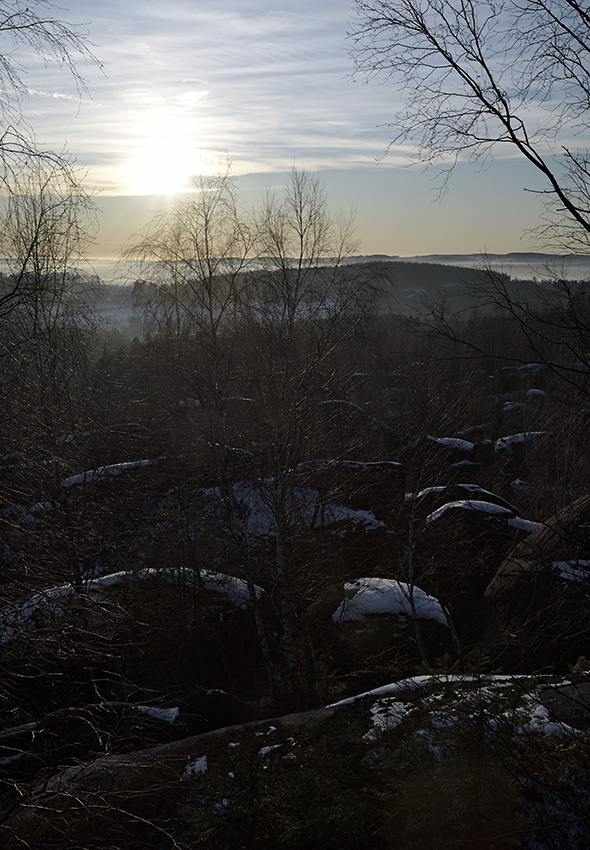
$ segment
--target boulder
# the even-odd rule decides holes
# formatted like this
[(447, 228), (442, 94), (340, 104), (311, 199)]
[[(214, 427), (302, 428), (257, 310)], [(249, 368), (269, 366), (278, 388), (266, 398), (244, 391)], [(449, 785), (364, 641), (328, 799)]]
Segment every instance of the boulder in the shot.
[(539, 696), (540, 701), (550, 712), (553, 718), (560, 722), (581, 731), (586, 731), (590, 729), (590, 682), (582, 681), (581, 682), (552, 687), (542, 691)]
[(386, 523), (398, 514), (404, 498), (406, 479), (405, 471), (402, 464), (393, 461), (369, 462), (346, 460), (319, 460), (301, 463), (292, 471), (292, 479), (300, 486), (309, 487), (318, 491), (320, 500), (339, 503), (356, 509), (373, 512), (378, 519)]
[[(454, 648), (445, 615), (438, 601), (416, 586), (412, 592), (408, 584), (391, 578), (365, 577), (327, 586), (309, 606), (306, 612), (307, 629), (314, 646), (316, 657), (321, 656), (337, 671), (337, 678), (331, 683), (333, 688), (350, 692), (350, 688), (369, 687), (384, 677), (410, 675), (424, 660), (425, 655), (431, 663)], [(416, 615), (415, 621), (412, 612), (412, 604)]]
[(34, 786), (20, 786), (11, 808), (0, 818), (0, 845), (4, 850), (97, 847), (127, 850), (148, 847), (314, 847), (397, 848), (443, 846), (469, 848), (500, 838), (497, 847), (544, 846), (548, 833), (555, 847), (585, 847), (588, 843), (588, 750), (585, 732), (586, 719), (575, 704), (587, 706), (588, 684), (543, 677), (439, 675), (419, 675), (387, 684), (319, 710), (230, 727), (124, 755), (101, 756), (90, 763), (72, 766)]
[(229, 744), (237, 743), (244, 735), (261, 735), (259, 747), (265, 740), (262, 736), (276, 730), (283, 735), (293, 735), (297, 730), (310, 729), (333, 715), (336, 709), (327, 708), (316, 711), (220, 729), (167, 744), (124, 755), (106, 755), (87, 763), (67, 768), (24, 796), (12, 801), (13, 812), (5, 811), (0, 827), (0, 845), (6, 850), (26, 846), (38, 848), (86, 846), (90, 836), (100, 835), (105, 847), (137, 847), (137, 835), (143, 836), (139, 846), (149, 846), (155, 833), (164, 838), (169, 834), (159, 824), (165, 825), (167, 817), (178, 815), (179, 804), (190, 790), (190, 780), (207, 770), (206, 754), (215, 748), (227, 751)]
[[(426, 591), (441, 600), (452, 612), (455, 628), (466, 643), (471, 644), (479, 640), (479, 626), (478, 609), (487, 586), (505, 557), (518, 540), (538, 526), (515, 515), (515, 509), (503, 500), (480, 490), (474, 490), (470, 498), (447, 502), (426, 516), (424, 522), (416, 525), (413, 532), (413, 564), (416, 580)], [(485, 495), (486, 501), (477, 500), (476, 495)], [(449, 494), (455, 492), (454, 488), (444, 488)], [(427, 501), (433, 501), (426, 494)], [(491, 496), (495, 501), (487, 501)]]
[(473, 483), (454, 483), (428, 487), (413, 493), (406, 494), (404, 507), (412, 522), (424, 521), (433, 512), (447, 503), (463, 500), (476, 500), (504, 507), (513, 512), (513, 515), (518, 515), (518, 510), (504, 498)]
[(142, 706), (124, 702), (104, 702), (79, 708), (73, 707), (63, 708), (50, 713), (39, 721), (6, 730), (0, 733), (0, 776), (21, 779), (29, 779), (41, 770), (51, 769), (104, 753), (123, 753), (184, 737), (189, 734), (189, 728), (179, 717), (179, 707), (164, 708), (153, 706)]
[(564, 508), (518, 544), (502, 563), (486, 589), (481, 612), (484, 629), (484, 643), (498, 653), (503, 663), (513, 670), (548, 669), (565, 669), (587, 651), (590, 638), (590, 496), (584, 496)]

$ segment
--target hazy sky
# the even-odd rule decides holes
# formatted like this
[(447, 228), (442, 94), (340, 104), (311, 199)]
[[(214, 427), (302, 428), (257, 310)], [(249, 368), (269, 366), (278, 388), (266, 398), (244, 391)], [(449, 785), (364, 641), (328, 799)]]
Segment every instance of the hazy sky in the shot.
[(484, 172), (469, 164), (459, 166), (443, 201), (437, 201), (435, 173), (406, 167), (408, 151), (392, 150), (384, 157), (396, 103), (386, 83), (353, 81), (347, 29), (352, 14), (350, 0), (167, 0), (166, 4), (152, 0), (68, 0), (64, 0), (63, 19), (85, 25), (105, 73), (92, 66), (79, 68), (87, 78), (90, 95), (79, 97), (67, 73), (22, 55), (29, 95), (23, 107), (40, 143), (59, 148), (65, 145), (87, 171), (87, 186), (98, 188), (102, 222), (96, 256), (117, 256), (120, 247), (166, 200), (165, 195), (188, 188), (187, 178), (231, 156), (246, 201), (255, 201), (264, 185), (280, 185), (292, 164), (320, 171), (334, 206), (356, 209), (361, 253), (414, 254), (524, 251), (537, 247), (526, 231), (538, 223), (539, 199), (523, 188), (540, 186), (533, 170), (516, 158), (496, 162)]

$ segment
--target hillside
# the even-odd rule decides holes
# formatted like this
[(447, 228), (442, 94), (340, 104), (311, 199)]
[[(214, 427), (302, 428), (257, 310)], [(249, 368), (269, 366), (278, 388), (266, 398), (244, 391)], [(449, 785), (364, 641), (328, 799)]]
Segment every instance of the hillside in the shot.
[[(367, 275), (363, 264), (334, 283), (324, 270), (314, 279), (328, 292), (320, 313), (307, 294), (291, 317), (260, 296), (229, 316), (217, 338), (210, 335), (199, 311), (185, 312), (193, 324), (171, 325), (161, 303), (140, 338), (105, 351), (104, 338), (58, 317), (51, 338), (52, 373), (42, 370), (24, 342), (3, 365), (5, 387), (26, 379), (26, 392), (3, 398), (1, 642), (4, 668), (0, 696), (0, 827), (9, 846), (65, 847), (69, 836), (86, 848), (110, 846), (106, 837), (89, 838), (89, 817), (122, 848), (149, 847), (156, 829), (160, 847), (234, 846), (469, 847), (474, 835), (498, 835), (483, 846), (582, 847), (588, 839), (586, 716), (590, 552), (588, 475), (586, 325), (575, 285), (560, 291), (548, 311), (543, 300), (509, 311), (515, 291), (492, 312), (471, 310), (466, 318), (433, 312), (427, 322), (357, 310)], [(466, 270), (394, 261), (385, 267), (397, 286), (445, 287)], [(478, 796), (481, 823), (444, 768), (447, 760)], [(446, 790), (445, 807), (430, 802), (441, 781)], [(334, 291), (352, 297), (335, 311)], [(266, 277), (254, 284), (274, 288), (277, 279)]]

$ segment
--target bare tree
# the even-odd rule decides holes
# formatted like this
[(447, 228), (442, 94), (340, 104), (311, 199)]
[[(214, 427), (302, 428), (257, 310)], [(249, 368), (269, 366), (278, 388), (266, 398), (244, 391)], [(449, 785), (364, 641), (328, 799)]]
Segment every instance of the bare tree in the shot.
[(0, 9), (0, 158), (3, 167), (0, 179), (9, 185), (11, 176), (18, 172), (21, 164), (34, 158), (41, 158), (61, 163), (64, 168), (70, 168), (67, 158), (61, 153), (39, 149), (34, 136), (23, 115), (23, 100), (28, 95), (25, 77), (26, 63), (19, 59), (32, 51), (47, 65), (53, 61), (67, 70), (73, 79), (80, 93), (86, 92), (86, 82), (80, 70), (80, 63), (98, 63), (89, 46), (86, 31), (61, 19), (56, 13), (63, 11), (46, 0), (35, 0), (31, 4), (19, 0), (5, 0)]
[[(296, 632), (296, 607), (301, 604), (301, 577), (305, 571), (299, 552), (314, 505), (310, 487), (303, 497), (303, 470), (295, 477), (292, 471), (307, 459), (335, 459), (341, 448), (326, 444), (324, 425), (328, 418), (346, 442), (348, 403), (342, 396), (351, 381), (351, 340), (374, 304), (371, 273), (345, 263), (355, 248), (350, 218), (331, 212), (321, 182), (310, 174), (294, 170), (286, 186), (268, 192), (260, 209), (251, 213), (240, 208), (229, 172), (198, 182), (194, 196), (157, 217), (139, 242), (125, 255), (137, 261), (136, 271), (143, 282), (135, 286), (152, 319), (153, 344), (166, 347), (170, 355), (165, 391), (167, 404), (191, 420), (192, 443), (205, 447), (226, 511), (226, 526), (252, 591), (253, 608), (260, 606), (253, 588), (264, 577), (271, 584), (282, 634), (276, 645), (286, 667), (281, 677), (264, 646), (271, 681), (292, 695), (303, 695), (300, 657), (305, 636)], [(254, 552), (251, 536), (241, 519), (254, 505), (272, 529), (264, 555)], [(259, 619), (259, 634), (263, 645), (269, 626)]]
[[(56, 345), (56, 335), (79, 333), (83, 319), (73, 288), (77, 276), (78, 296), (80, 292), (80, 274), (72, 275), (72, 268), (81, 257), (91, 237), (94, 209), (68, 154), (39, 148), (23, 113), (23, 101), (28, 93), (26, 82), (27, 61), (41, 60), (46, 66), (54, 62), (68, 71), (81, 94), (87, 88), (79, 63), (97, 62), (88, 45), (87, 32), (63, 20), (56, 14), (59, 10), (46, 0), (25, 3), (20, 0), (6, 0), (0, 8), (0, 253), (3, 259), (0, 271), (0, 318), (3, 333), (0, 354), (13, 377), (26, 366), (27, 380), (36, 372), (38, 380), (44, 371), (44, 385), (51, 381), (53, 399), (62, 394), (69, 380), (56, 366), (48, 351), (74, 351), (69, 341), (63, 340)], [(26, 400), (30, 411), (36, 408), (32, 397)]]
[(419, 162), (442, 162), (445, 180), (459, 159), (484, 160), (503, 149), (515, 149), (542, 175), (546, 188), (540, 190), (547, 202), (548, 222), (541, 235), (559, 245), (587, 247), (590, 231), (590, 155), (585, 146), (590, 95), (590, 16), (586, 7), (575, 0), (499, 0), (356, 0), (357, 17), (352, 29), (353, 53), (358, 71), (370, 77), (384, 78), (404, 100), (391, 126), (396, 130), (390, 146), (410, 142)]
[[(77, 543), (85, 502), (61, 489), (61, 480), (66, 476), (73, 454), (63, 435), (92, 427), (94, 321), (88, 295), (92, 281), (77, 265), (92, 234), (93, 202), (71, 180), (71, 174), (57, 163), (34, 161), (27, 170), (21, 169), (18, 189), (0, 200), (0, 254), (3, 258), (0, 282), (0, 443), (4, 457), (2, 497), (10, 507), (1, 520), (5, 536), (29, 547), (34, 564), (35, 536), (30, 523), (15, 505), (27, 506), (42, 503), (53, 511), (52, 516), (63, 515), (61, 522), (55, 522), (54, 544), (40, 558), (52, 571), (55, 567), (73, 581), (81, 579)], [(34, 569), (36, 581), (44, 570)]]
[[(87, 85), (80, 69), (84, 63), (97, 63), (87, 40), (87, 31), (60, 18), (61, 10), (45, 0), (7, 0), (0, 5), (0, 255), (2, 259), (0, 266), (0, 442), (5, 452), (12, 453), (24, 467), (37, 465), (37, 494), (46, 497), (53, 486), (51, 468), (56, 472), (59, 435), (79, 423), (88, 384), (88, 315), (84, 290), (89, 280), (77, 267), (92, 234), (94, 208), (66, 151), (51, 151), (36, 144), (33, 129), (26, 120), (27, 72), (35, 62), (60, 65), (73, 80), (81, 96)], [(25, 502), (36, 493), (25, 486), (20, 494)]]
[(70, 387), (81, 369), (81, 346), (90, 314), (85, 292), (90, 283), (79, 264), (92, 233), (94, 222), (94, 208), (91, 198), (84, 193), (72, 174), (57, 163), (46, 164), (42, 162), (21, 170), (17, 185), (13, 180), (13, 191), (0, 202), (0, 252), (5, 259), (0, 286), (0, 319), (3, 331), (0, 357), (12, 379), (4, 383), (5, 388), (16, 381), (20, 388), (18, 396), (28, 412), (25, 421), (33, 415), (43, 421), (43, 444), (52, 446), (64, 427), (72, 427), (66, 402)]
[(217, 174), (197, 178), (191, 195), (156, 216), (136, 243), (130, 246), (124, 256), (131, 264), (136, 281), (134, 292), (136, 303), (143, 308), (147, 325), (166, 348), (168, 371), (165, 379), (172, 404), (191, 398), (191, 404), (198, 404), (205, 438), (208, 442), (225, 445), (231, 441), (224, 431), (226, 398), (236, 394), (236, 377), (239, 373), (232, 331), (235, 327), (238, 306), (243, 296), (244, 274), (254, 247), (255, 227), (248, 213), (240, 208), (229, 166)]
[(345, 263), (356, 247), (351, 217), (331, 211), (319, 178), (303, 171), (294, 170), (284, 191), (269, 191), (257, 217), (259, 254), (257, 268), (247, 276), (246, 294), (240, 309), (244, 357), (248, 365), (248, 387), (256, 406), (256, 472), (259, 495), (273, 521), (273, 548), (267, 567), (271, 576), (281, 624), (286, 673), (284, 685), (291, 699), (304, 699), (304, 672), (307, 662), (306, 637), (297, 626), (297, 609), (313, 571), (302, 554), (301, 542), (307, 533), (304, 516), (311, 506), (308, 495), (300, 488), (306, 477), (299, 474), (294, 481), (293, 471), (310, 458), (335, 458), (339, 447), (327, 444), (321, 423), (323, 411), (328, 418), (341, 416), (341, 409), (321, 410), (326, 401), (340, 398), (350, 376), (342, 349), (353, 340), (355, 328), (372, 309), (373, 297), (371, 276)]

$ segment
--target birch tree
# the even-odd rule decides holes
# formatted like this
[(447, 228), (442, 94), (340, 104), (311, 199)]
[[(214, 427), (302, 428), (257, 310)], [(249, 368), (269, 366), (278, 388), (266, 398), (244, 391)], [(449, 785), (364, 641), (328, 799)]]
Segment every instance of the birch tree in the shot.
[(590, 156), (588, 148), (590, 17), (586, 6), (574, 0), (501, 0), (497, 2), (479, 0), (356, 0), (350, 36), (357, 72), (369, 79), (382, 79), (393, 94), (390, 147), (408, 146), (419, 163), (440, 163), (446, 178), (459, 160), (486, 162), (495, 155), (517, 153), (530, 163), (543, 180), (539, 192), (547, 203), (547, 221), (541, 232), (546, 244), (587, 250), (590, 231)]

